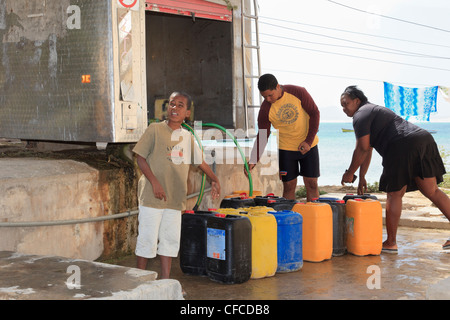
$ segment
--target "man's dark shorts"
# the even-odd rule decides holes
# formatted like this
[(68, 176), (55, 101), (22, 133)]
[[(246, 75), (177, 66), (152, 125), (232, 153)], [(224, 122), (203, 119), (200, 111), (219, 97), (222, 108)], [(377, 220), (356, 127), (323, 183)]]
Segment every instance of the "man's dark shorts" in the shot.
[(317, 178), (320, 176), (319, 158), (318, 145), (312, 148), (304, 155), (299, 151), (295, 151), (279, 150), (279, 169), (281, 180), (285, 182), (295, 179), (300, 175), (304, 177)]

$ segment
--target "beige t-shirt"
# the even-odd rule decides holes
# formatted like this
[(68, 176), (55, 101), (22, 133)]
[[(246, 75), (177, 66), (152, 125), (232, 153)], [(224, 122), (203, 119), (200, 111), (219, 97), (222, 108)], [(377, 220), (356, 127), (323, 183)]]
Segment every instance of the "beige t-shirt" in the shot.
[(154, 197), (152, 185), (146, 177), (142, 175), (138, 184), (138, 196), (139, 204), (143, 206), (162, 209), (167, 208), (177, 210), (185, 210), (186, 206), (187, 184), (189, 169), (190, 164), (197, 166), (201, 164), (203, 159), (201, 150), (194, 140), (192, 135), (185, 129), (172, 130), (165, 121), (163, 122), (150, 124), (132, 151), (145, 158), (152, 171), (162, 186), (166, 194), (167, 201), (161, 200)]

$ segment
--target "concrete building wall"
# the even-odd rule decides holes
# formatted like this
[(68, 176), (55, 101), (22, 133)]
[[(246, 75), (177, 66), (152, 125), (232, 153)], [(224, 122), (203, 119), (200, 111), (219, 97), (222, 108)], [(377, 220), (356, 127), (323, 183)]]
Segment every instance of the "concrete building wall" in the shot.
[[(76, 219), (101, 216), (104, 211), (104, 203), (100, 201), (99, 178), (99, 172), (83, 163), (67, 160), (15, 159), (0, 159), (0, 171), (1, 175), (0, 192), (1, 196), (0, 213), (1, 222), (51, 221)], [(104, 229), (102, 223), (57, 226), (1, 228), (0, 239), (0, 250), (10, 250), (23, 253), (42, 254), (51, 254), (74, 258), (97, 259), (103, 251), (103, 235)]]

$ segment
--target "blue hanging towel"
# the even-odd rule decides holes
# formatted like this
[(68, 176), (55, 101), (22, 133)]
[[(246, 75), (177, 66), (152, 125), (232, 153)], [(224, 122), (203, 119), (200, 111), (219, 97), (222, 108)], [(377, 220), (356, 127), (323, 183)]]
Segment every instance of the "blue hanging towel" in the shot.
[(438, 86), (419, 88), (411, 88), (394, 85), (384, 81), (384, 94), (385, 106), (394, 111), (394, 112), (407, 120), (414, 119), (418, 121), (430, 121), (430, 114), (437, 111), (436, 103), (437, 99)]

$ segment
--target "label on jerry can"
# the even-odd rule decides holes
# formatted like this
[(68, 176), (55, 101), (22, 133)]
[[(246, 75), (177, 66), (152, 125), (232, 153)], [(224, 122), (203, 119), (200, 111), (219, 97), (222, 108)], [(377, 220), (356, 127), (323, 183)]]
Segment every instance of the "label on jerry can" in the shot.
[(354, 218), (352, 217), (346, 217), (346, 224), (347, 232), (349, 235), (350, 233), (353, 238), (354, 236)]
[(226, 259), (225, 254), (225, 230), (212, 228), (207, 228), (207, 257), (220, 260), (224, 260)]

